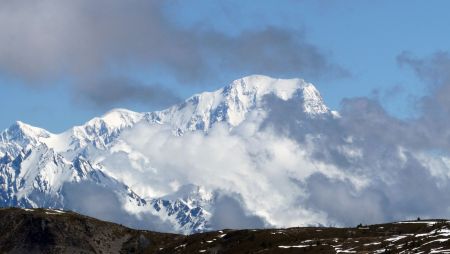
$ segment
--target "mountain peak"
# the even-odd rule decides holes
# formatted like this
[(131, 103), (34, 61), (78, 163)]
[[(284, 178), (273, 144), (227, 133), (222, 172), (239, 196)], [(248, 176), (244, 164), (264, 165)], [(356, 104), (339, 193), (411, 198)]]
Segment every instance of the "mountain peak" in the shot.
[(72, 140), (71, 143), (76, 145), (79, 148), (85, 147), (88, 143), (93, 143), (96, 148), (103, 147), (114, 140), (120, 133), (123, 129), (131, 127), (143, 118), (144, 114), (124, 109), (114, 109), (109, 111), (100, 117), (96, 117), (90, 120), (83, 125), (74, 127), (66, 132), (70, 135)]
[(106, 113), (101, 117), (100, 117), (104, 122), (113, 127), (119, 128), (132, 125), (134, 123), (138, 121), (142, 118), (143, 114), (129, 110), (121, 108), (117, 108), (112, 110), (111, 110)]
[(86, 138), (90, 140), (95, 137), (105, 135), (103, 134), (109, 135), (112, 133), (117, 133), (121, 130), (125, 128), (133, 126), (137, 122), (141, 120), (144, 114), (128, 110), (118, 108), (120, 109), (114, 109), (109, 111), (100, 117), (96, 117), (90, 120), (83, 125), (79, 126), (75, 126), (71, 131), (75, 134), (74, 135), (82, 139)]
[(47, 131), (41, 128), (32, 126), (21, 121), (16, 121), (15, 123), (11, 125), (9, 129), (11, 130), (15, 129), (19, 129), (25, 132), (32, 133), (37, 133), (35, 134), (42, 133), (48, 133)]
[(223, 89), (225, 93), (234, 89), (236, 89), (240, 92), (246, 94), (252, 94), (252, 93), (256, 96), (261, 97), (268, 94), (274, 94), (282, 99), (286, 100), (289, 99), (296, 90), (301, 89), (311, 84), (306, 83), (303, 79), (278, 79), (267, 76), (261, 75), (251, 75), (235, 80)]
[(223, 88), (213, 92), (204, 92), (193, 96), (189, 98), (183, 103), (174, 106), (162, 111), (148, 113), (146, 117), (152, 122), (165, 123), (169, 123), (177, 129), (182, 131), (191, 130), (201, 130), (206, 131), (216, 122), (225, 122), (233, 127), (238, 125), (245, 120), (247, 113), (255, 109), (262, 109), (265, 107), (263, 101), (266, 96), (273, 95), (285, 101), (294, 99), (299, 101), (299, 108), (312, 117), (319, 115), (330, 113), (330, 111), (324, 103), (322, 98), (316, 88), (310, 83), (308, 83), (301, 79), (278, 79), (260, 75), (252, 75), (235, 80), (231, 83)]
[(245, 101), (245, 97), (254, 97), (258, 101), (267, 95), (272, 94), (283, 100), (289, 100), (300, 93), (304, 100), (305, 105), (314, 101), (323, 107), (315, 108), (306, 107), (305, 112), (314, 114), (315, 113), (324, 113), (328, 110), (324, 103), (320, 94), (313, 84), (307, 82), (302, 79), (295, 78), (291, 79), (282, 79), (261, 75), (251, 75), (235, 80), (230, 84), (223, 88), (223, 93), (230, 96), (238, 96)]
[(7, 129), (6, 130), (2, 132), (2, 137), (5, 139), (12, 140), (16, 140), (26, 138), (38, 139), (39, 138), (46, 138), (50, 137), (51, 133), (43, 129), (26, 124), (20, 121), (17, 121)]

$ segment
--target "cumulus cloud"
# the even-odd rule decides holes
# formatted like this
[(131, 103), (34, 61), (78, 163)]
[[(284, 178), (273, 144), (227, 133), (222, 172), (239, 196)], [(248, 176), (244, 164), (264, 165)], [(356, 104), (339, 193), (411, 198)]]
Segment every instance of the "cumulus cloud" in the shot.
[[(419, 144), (423, 138), (419, 135), (415, 135), (417, 131), (413, 123), (400, 120), (389, 115), (378, 102), (367, 98), (344, 99), (339, 118), (327, 116), (323, 118), (309, 119), (298, 108), (295, 102), (272, 101), (276, 106), (271, 108), (263, 126), (265, 128), (273, 128), (298, 144), (312, 161), (323, 164), (326, 169), (334, 168), (338, 174), (326, 175), (318, 171), (298, 181), (308, 198), (297, 205), (325, 213), (329, 224), (346, 225), (354, 225), (360, 223), (372, 223), (409, 218), (419, 215), (443, 215), (444, 205), (435, 197), (444, 194), (448, 189), (447, 184), (439, 185), (436, 178), (432, 176), (430, 165), (417, 160)], [(283, 112), (290, 112), (290, 118), (279, 119)], [(424, 186), (418, 193), (414, 188), (420, 183)], [(297, 166), (298, 171), (304, 170)], [(348, 178), (341, 178), (342, 174)]]
[[(0, 3), (0, 39), (3, 43), (0, 47), (0, 71), (3, 75), (22, 80), (31, 85), (39, 83), (51, 84), (61, 80), (68, 80), (76, 87), (74, 91), (90, 100), (100, 99), (100, 103), (115, 102), (128, 96), (140, 99), (133, 92), (125, 93), (121, 96), (103, 96), (99, 98), (97, 91), (114, 76), (117, 72), (130, 78), (137, 72), (166, 73), (180, 84), (197, 84), (221, 77), (226, 73), (232, 73), (233, 77), (251, 73), (264, 73), (277, 75), (314, 76), (344, 76), (348, 74), (344, 69), (330, 62), (327, 56), (318, 48), (306, 40), (302, 34), (278, 27), (263, 27), (256, 30), (239, 32), (232, 36), (201, 25), (189, 27), (181, 27), (163, 11), (172, 7), (170, 1), (152, 1), (135, 0), (126, 2), (117, 0), (109, 1), (104, 0), (96, 1), (57, 1), (53, 0), (35, 1), (15, 1), (7, 0)], [(168, 92), (161, 93), (160, 89), (140, 87), (150, 100), (166, 96), (170, 99), (174, 96)], [(132, 91), (136, 90), (136, 86), (128, 87)], [(113, 84), (112, 90), (118, 90)]]
[[(326, 223), (322, 215), (295, 205), (301, 200), (305, 199), (305, 193), (297, 182), (318, 170), (326, 175), (342, 178), (348, 178), (331, 169), (311, 162), (297, 144), (291, 140), (274, 134), (269, 131), (259, 132), (256, 123), (251, 121), (230, 132), (227, 126), (218, 124), (206, 135), (202, 132), (186, 133), (182, 136), (174, 136), (172, 130), (166, 126), (141, 124), (123, 134), (122, 141), (112, 148), (113, 153), (101, 162), (109, 173), (119, 179), (123, 179), (139, 195), (147, 197), (159, 197), (177, 191), (181, 186), (192, 184), (204, 187), (209, 191), (232, 197), (239, 195), (239, 198), (219, 198), (213, 202), (233, 211), (236, 221), (248, 220), (251, 224), (244, 224), (250, 227), (261, 227), (262, 223), (266, 225), (286, 225), (293, 226), (301, 224)], [(213, 214), (214, 226), (225, 226), (226, 219), (220, 209)]]
[[(449, 77), (450, 58), (447, 52), (438, 52), (426, 58), (415, 57), (410, 53), (404, 52), (396, 58), (401, 66), (411, 68), (424, 83), (428, 89), (428, 94), (418, 99), (418, 117), (402, 120), (389, 115), (377, 101), (367, 98), (354, 98), (344, 100), (342, 104), (341, 117), (319, 133), (322, 137), (315, 139), (314, 150), (314, 158), (335, 165), (340, 165), (345, 172), (353, 172), (369, 180), (365, 187), (358, 190), (345, 182), (322, 176), (311, 177), (307, 182), (312, 194), (307, 202), (318, 209), (326, 211), (333, 221), (347, 221), (347, 224), (354, 224), (359, 220), (364, 223), (404, 219), (418, 216), (435, 217), (448, 217), (450, 202), (446, 194), (450, 189), (449, 174), (450, 166), (449, 162), (450, 152), (448, 144), (449, 138), (448, 131), (449, 127), (447, 119), (449, 104), (446, 94), (450, 86)], [(350, 217), (342, 211), (352, 211)], [(340, 200), (340, 202), (329, 202), (332, 200)], [(368, 214), (361, 214), (364, 210)]]
[[(443, 119), (439, 119), (440, 106), (435, 104), (423, 109), (418, 117), (411, 119), (399, 119), (392, 116), (374, 99), (362, 97), (343, 100), (339, 117), (329, 116), (311, 118), (302, 111), (300, 99), (284, 101), (274, 96), (266, 96), (263, 110), (249, 114), (243, 123), (230, 131), (227, 125), (217, 124), (206, 134), (202, 132), (189, 132), (181, 136), (174, 136), (168, 126), (141, 124), (123, 134), (122, 141), (114, 147), (112, 157), (121, 154), (128, 165), (118, 166), (118, 159), (113, 163), (103, 162), (112, 174), (120, 175), (122, 166), (135, 172), (124, 177), (144, 196), (158, 196), (173, 192), (185, 184), (193, 184), (203, 186), (212, 191), (219, 191), (232, 197), (235, 193), (240, 197), (227, 203), (232, 207), (237, 221), (244, 220), (253, 221), (252, 226), (257, 227), (262, 222), (267, 226), (289, 226), (317, 224), (354, 226), (360, 223), (376, 223), (420, 217), (445, 218), (450, 210), (450, 200), (446, 194), (450, 191), (450, 158), (446, 133), (443, 128), (449, 124)], [(435, 100), (447, 82), (430, 82), (430, 93), (422, 99)], [(215, 224), (224, 228), (226, 219)], [(430, 120), (438, 121), (435, 126)], [(431, 59), (422, 59), (425, 63)], [(444, 76), (438, 80), (447, 80)]]

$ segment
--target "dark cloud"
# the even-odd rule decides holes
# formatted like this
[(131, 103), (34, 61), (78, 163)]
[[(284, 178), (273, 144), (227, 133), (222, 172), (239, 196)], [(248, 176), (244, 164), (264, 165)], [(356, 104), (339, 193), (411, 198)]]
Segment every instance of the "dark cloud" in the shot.
[[(396, 168), (390, 167), (389, 182), (380, 177), (388, 174), (379, 173), (373, 175), (371, 184), (365, 188), (358, 190), (353, 184), (346, 180), (331, 178), (319, 173), (313, 175), (305, 181), (309, 196), (304, 206), (327, 213), (330, 223), (337, 223), (341, 225), (353, 226), (360, 223), (369, 224), (391, 221), (395, 221), (415, 218), (418, 216), (430, 218), (443, 218), (447, 216), (450, 200), (446, 194), (450, 190), (448, 182), (443, 185), (434, 177), (430, 175), (429, 170), (411, 156), (404, 165)], [(373, 170), (373, 168), (366, 166), (366, 170)]]
[(382, 193), (374, 192), (367, 192), (358, 193), (350, 182), (333, 179), (327, 177), (322, 174), (318, 173), (313, 175), (307, 180), (306, 185), (309, 195), (305, 205), (315, 210), (321, 211), (325, 211), (329, 217), (330, 224), (337, 223), (350, 226), (362, 223), (370, 223), (386, 221), (384, 210), (382, 205), (386, 202)]
[(418, 77), (427, 83), (427, 85), (441, 86), (442, 85), (449, 82), (450, 74), (449, 72), (450, 68), (450, 53), (443, 51), (439, 51), (435, 53), (431, 56), (426, 58), (419, 58), (415, 56), (410, 52), (404, 51), (397, 56), (397, 62), (400, 67), (410, 67), (415, 73)]
[(341, 67), (331, 63), (321, 50), (306, 40), (303, 33), (275, 27), (269, 27), (258, 31), (245, 31), (236, 37), (228, 37), (215, 33), (210, 33), (206, 34), (207, 42), (205, 48), (215, 55), (219, 61), (218, 66), (237, 72), (251, 74), (260, 73), (277, 76), (288, 76), (327, 77), (346, 77), (350, 75), (348, 71)]
[(265, 224), (263, 219), (257, 216), (246, 213), (245, 209), (242, 206), (242, 202), (240, 202), (238, 197), (227, 195), (218, 195), (214, 203), (214, 211), (211, 217), (210, 222), (212, 228), (217, 230), (222, 229), (242, 229), (263, 228)]
[(123, 208), (123, 205), (117, 194), (109, 188), (90, 182), (78, 182), (76, 183), (66, 183), (63, 185), (62, 192), (65, 204), (64, 209), (73, 211), (100, 219), (122, 224), (129, 227), (140, 229), (150, 229), (163, 232), (173, 232), (175, 230), (171, 224), (163, 221), (158, 217), (148, 212), (139, 215), (139, 217), (130, 213)]
[(161, 85), (146, 85), (131, 79), (123, 77), (124, 78), (112, 78), (103, 80), (79, 87), (77, 91), (78, 95), (82, 95), (81, 99), (87, 99), (87, 102), (92, 103), (97, 106), (103, 107), (107, 107), (112, 104), (121, 102), (132, 101), (153, 106), (169, 106), (180, 101), (180, 99), (172, 91)]
[[(332, 77), (349, 75), (344, 69), (330, 62), (327, 55), (307, 41), (301, 33), (276, 27), (259, 28), (259, 30), (238, 32), (234, 35), (229, 35), (207, 28), (203, 25), (182, 28), (163, 11), (171, 6), (171, 2), (135, 0), (125, 2), (117, 0), (109, 1), (105, 0), (95, 1), (82, 0), (76, 1), (57, 1), (53, 0), (35, 1), (15, 1), (7, 0), (0, 3), (0, 74), (23, 80), (28, 84), (48, 84), (63, 79), (73, 79), (76, 86), (80, 87), (87, 99), (100, 99), (101, 104), (107, 104), (110, 97), (114, 102), (117, 96), (105, 96), (100, 98), (92, 85), (104, 85), (103, 77), (116, 76), (119, 69), (122, 75), (131, 76), (134, 70), (165, 73), (183, 84), (198, 84), (215, 79), (230, 80), (229, 74), (234, 77), (252, 73), (264, 73), (279, 76)], [(135, 93), (125, 93), (123, 97), (127, 95), (136, 98)], [(150, 95), (151, 100), (159, 97)]]
[(428, 57), (424, 58), (419, 58), (414, 56), (410, 53), (406, 52), (401, 53), (397, 58), (399, 65), (408, 67), (412, 69), (419, 79), (423, 81), (429, 93), (421, 98), (417, 99), (417, 107), (420, 111), (420, 115), (415, 123), (415, 127), (427, 138), (427, 145), (432, 146), (436, 149), (444, 149), (448, 150), (450, 147), (450, 123), (447, 119), (450, 114), (450, 84), (450, 55), (448, 52), (440, 51)]

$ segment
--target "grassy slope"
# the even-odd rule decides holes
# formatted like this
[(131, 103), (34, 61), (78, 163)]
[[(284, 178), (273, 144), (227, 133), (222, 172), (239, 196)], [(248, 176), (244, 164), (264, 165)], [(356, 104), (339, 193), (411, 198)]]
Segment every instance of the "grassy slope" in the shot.
[(117, 224), (102, 221), (70, 212), (60, 213), (55, 211), (42, 209), (25, 210), (14, 208), (0, 209), (0, 253), (338, 253), (398, 253), (402, 252), (406, 253), (439, 251), (450, 250), (450, 223), (443, 220), (424, 221), (408, 223), (390, 223), (357, 228), (318, 228), (310, 227), (282, 229), (247, 230), (227, 230), (197, 234), (187, 236), (130, 229)]

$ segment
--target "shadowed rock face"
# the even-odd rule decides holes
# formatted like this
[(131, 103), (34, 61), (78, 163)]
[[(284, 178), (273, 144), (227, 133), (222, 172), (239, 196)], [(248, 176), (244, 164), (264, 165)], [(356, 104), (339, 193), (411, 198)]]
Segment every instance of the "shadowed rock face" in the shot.
[(185, 236), (130, 229), (117, 224), (102, 221), (70, 212), (45, 209), (28, 209), (9, 208), (0, 210), (0, 253), (7, 253), (340, 253), (398, 253), (402, 252), (411, 253), (417, 252), (426, 253), (446, 253), (450, 248), (450, 222), (443, 220), (434, 220), (402, 222), (357, 227), (353, 228), (325, 228), (319, 227), (276, 229), (246, 230), (226, 230), (202, 233)]
[(25, 210), (14, 208), (0, 209), (0, 253), (128, 253), (133, 252), (142, 253), (147, 252), (151, 253), (157, 250), (158, 245), (175, 241), (182, 236), (144, 231), (130, 229), (117, 224), (102, 221), (70, 212), (64, 212), (57, 210), (35, 209), (29, 209)]

